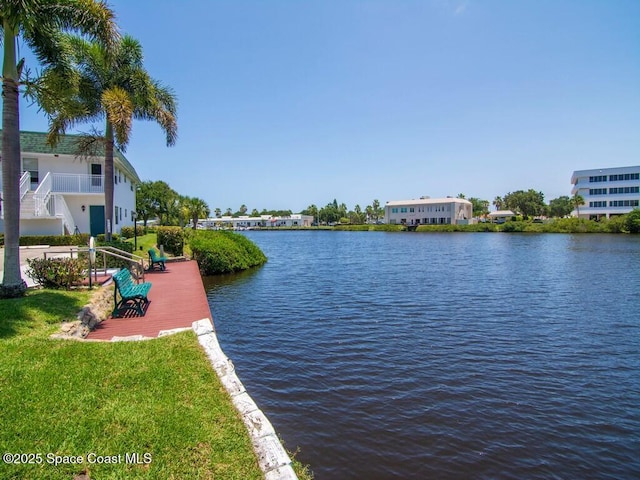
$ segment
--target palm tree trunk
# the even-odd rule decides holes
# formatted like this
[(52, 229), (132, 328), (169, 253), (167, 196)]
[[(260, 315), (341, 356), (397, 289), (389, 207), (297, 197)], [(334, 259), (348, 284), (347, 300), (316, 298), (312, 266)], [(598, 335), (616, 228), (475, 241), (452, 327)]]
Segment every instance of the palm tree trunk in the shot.
[(110, 242), (112, 238), (113, 219), (114, 211), (114, 140), (113, 129), (110, 121), (108, 119), (106, 123), (105, 140), (105, 241)]
[(21, 277), (19, 252), (20, 196), (19, 188), (20, 172), (20, 146), (18, 73), (16, 65), (15, 36), (5, 20), (4, 31), (4, 48), (2, 97), (3, 101), (2, 124), (2, 194), (3, 198), (2, 207), (4, 215), (4, 271), (2, 287), (0, 291), (0, 297), (21, 296), (27, 288)]

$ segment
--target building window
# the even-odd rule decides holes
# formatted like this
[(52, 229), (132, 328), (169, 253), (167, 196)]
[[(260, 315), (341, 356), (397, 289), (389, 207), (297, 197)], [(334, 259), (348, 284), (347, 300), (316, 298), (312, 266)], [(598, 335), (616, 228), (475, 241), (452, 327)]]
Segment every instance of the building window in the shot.
[(613, 201), (610, 201), (609, 206), (612, 207), (637, 207), (640, 205), (640, 201), (638, 200), (617, 200)]
[(609, 193), (612, 194), (623, 194), (636, 193), (640, 193), (640, 187), (615, 187), (609, 189)]
[(592, 183), (601, 182), (605, 182), (607, 181), (607, 177), (606, 175), (603, 175), (599, 176), (590, 176), (589, 178), (589, 182)]
[(625, 174), (609, 175), (609, 181), (619, 181), (632, 180), (636, 180), (640, 179), (640, 173), (629, 173)]
[(589, 191), (589, 195), (606, 195), (607, 193), (607, 189), (605, 188), (600, 188), (596, 189), (590, 189)]
[(594, 202), (589, 202), (589, 207), (594, 208), (600, 208), (608, 206), (606, 201), (592, 201)]
[(119, 222), (119, 207), (115, 206), (115, 216), (114, 214), (115, 220), (115, 221), (116, 226)]
[(403, 213), (407, 213), (407, 207), (401, 207), (400, 212)]
[(414, 213), (415, 210), (414, 207), (410, 207), (409, 210), (410, 213)]

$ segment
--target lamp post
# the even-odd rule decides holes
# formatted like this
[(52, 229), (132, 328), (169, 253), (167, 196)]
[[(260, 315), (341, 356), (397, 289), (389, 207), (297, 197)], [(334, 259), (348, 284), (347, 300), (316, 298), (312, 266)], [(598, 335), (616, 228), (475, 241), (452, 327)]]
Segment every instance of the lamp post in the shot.
[(134, 251), (138, 252), (137, 251), (137, 224), (136, 222), (137, 214), (134, 210), (133, 212), (132, 210), (131, 215), (134, 225)]

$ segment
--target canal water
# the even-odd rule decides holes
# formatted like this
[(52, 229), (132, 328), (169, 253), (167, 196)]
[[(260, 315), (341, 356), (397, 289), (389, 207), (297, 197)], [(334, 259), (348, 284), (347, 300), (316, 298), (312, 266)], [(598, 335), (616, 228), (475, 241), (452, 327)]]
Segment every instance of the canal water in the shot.
[(472, 479), (623, 479), (640, 478), (640, 236), (606, 235), (338, 232), (287, 232), (245, 232), (270, 258), (264, 266), (242, 274), (204, 279), (220, 343), (252, 397), (268, 416), (290, 451), (300, 448), (297, 459), (310, 466), (317, 479)]

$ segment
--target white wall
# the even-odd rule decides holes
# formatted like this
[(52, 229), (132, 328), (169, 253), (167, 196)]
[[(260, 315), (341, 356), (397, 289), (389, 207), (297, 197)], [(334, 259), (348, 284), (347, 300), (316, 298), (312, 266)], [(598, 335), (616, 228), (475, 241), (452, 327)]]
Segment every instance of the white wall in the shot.
[(64, 232), (62, 221), (63, 220), (55, 218), (57, 219), (50, 219), (42, 220), (44, 219), (32, 220), (33, 219), (25, 220), (20, 220), (20, 236), (29, 235), (62, 235)]

